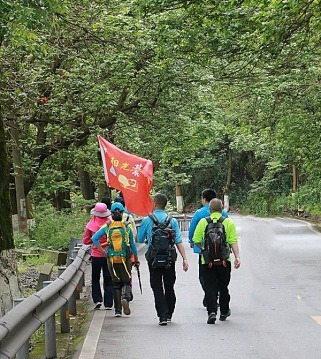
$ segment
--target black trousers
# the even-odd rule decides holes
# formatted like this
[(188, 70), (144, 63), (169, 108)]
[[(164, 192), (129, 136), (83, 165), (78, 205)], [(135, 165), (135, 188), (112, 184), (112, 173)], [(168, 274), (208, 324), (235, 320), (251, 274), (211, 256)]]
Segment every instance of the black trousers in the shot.
[(176, 302), (176, 297), (174, 289), (174, 285), (176, 280), (175, 263), (168, 269), (162, 268), (153, 268), (149, 261), (148, 264), (150, 275), (150, 284), (153, 291), (155, 303), (155, 307), (158, 317), (162, 319), (166, 319), (167, 317), (171, 317), (174, 311)]
[[(92, 296), (94, 303), (103, 302), (105, 307), (113, 307), (113, 284), (112, 279), (107, 266), (107, 259), (104, 257), (92, 257)], [(103, 296), (101, 289), (100, 281), (101, 271), (103, 275)]]
[(204, 292), (205, 292), (204, 281), (204, 269), (202, 263), (202, 255), (199, 255), (199, 259), (198, 263), (199, 267), (199, 281), (201, 285)]
[(220, 293), (219, 298), (220, 310), (221, 314), (226, 314), (229, 310), (230, 297), (229, 293), (228, 286), (230, 282), (231, 272), (231, 262), (226, 260), (226, 266), (220, 265), (213, 265), (210, 269), (207, 264), (203, 264), (203, 273), (204, 283), (205, 295), (207, 306), (207, 310), (208, 314), (213, 312), (217, 313), (217, 300), (218, 292)]

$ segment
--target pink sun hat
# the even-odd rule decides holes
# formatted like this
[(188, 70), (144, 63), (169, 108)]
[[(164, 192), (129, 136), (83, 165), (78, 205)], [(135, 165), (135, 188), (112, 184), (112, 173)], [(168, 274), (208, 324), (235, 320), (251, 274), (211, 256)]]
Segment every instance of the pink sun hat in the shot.
[(90, 214), (99, 217), (107, 217), (111, 215), (111, 213), (108, 209), (106, 204), (105, 203), (98, 202), (95, 206), (91, 211)]

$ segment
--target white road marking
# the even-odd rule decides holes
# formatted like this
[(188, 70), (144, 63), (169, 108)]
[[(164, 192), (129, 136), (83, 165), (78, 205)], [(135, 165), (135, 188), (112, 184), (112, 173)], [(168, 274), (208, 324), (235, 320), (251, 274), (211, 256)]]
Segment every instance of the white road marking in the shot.
[(311, 316), (312, 319), (316, 321), (320, 326), (321, 324), (321, 316)]
[(82, 348), (78, 359), (93, 359), (95, 356), (96, 351), (99, 337), (104, 320), (106, 312), (103, 308), (102, 310), (95, 310), (94, 316), (93, 317)]

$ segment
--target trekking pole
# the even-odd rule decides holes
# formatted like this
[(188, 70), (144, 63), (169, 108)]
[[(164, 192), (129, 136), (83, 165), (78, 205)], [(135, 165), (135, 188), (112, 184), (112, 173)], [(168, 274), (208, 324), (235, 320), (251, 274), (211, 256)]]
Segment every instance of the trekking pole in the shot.
[(139, 265), (135, 264), (135, 269), (136, 267), (138, 277), (139, 285), (141, 293), (142, 295), (142, 285), (141, 281), (140, 272)]

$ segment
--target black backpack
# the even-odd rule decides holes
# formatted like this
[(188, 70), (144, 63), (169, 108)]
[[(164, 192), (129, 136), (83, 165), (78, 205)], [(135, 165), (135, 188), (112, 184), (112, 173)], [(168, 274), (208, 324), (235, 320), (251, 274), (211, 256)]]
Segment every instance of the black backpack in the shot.
[(164, 268), (168, 269), (177, 259), (177, 255), (175, 247), (175, 239), (176, 233), (171, 227), (171, 217), (167, 216), (164, 222), (159, 222), (153, 213), (148, 215), (153, 220), (152, 235), (151, 242), (147, 251), (145, 255), (147, 261), (151, 263), (153, 268)]
[(211, 264), (218, 265), (223, 264), (229, 258), (230, 254), (230, 247), (226, 240), (226, 235), (223, 222), (227, 217), (221, 216), (215, 223), (210, 217), (206, 217), (207, 222), (207, 226), (205, 230), (204, 248), (202, 252), (206, 264)]

